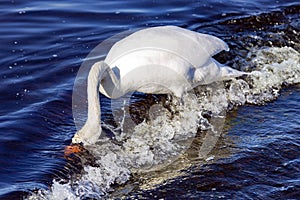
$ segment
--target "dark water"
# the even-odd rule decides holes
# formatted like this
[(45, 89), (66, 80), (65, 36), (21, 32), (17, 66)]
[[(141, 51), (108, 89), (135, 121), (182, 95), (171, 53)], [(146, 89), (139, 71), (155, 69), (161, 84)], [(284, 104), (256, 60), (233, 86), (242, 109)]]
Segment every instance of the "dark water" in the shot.
[(300, 189), (299, 180), (299, 136), (297, 136), (300, 127), (298, 122), (299, 116), (299, 87), (292, 87), (283, 91), (281, 97), (275, 102), (270, 103), (265, 106), (246, 106), (230, 113), (231, 119), (229, 123), (230, 129), (223, 140), (231, 140), (232, 145), (229, 149), (231, 154), (228, 158), (222, 159), (215, 163), (191, 167), (188, 174), (170, 181), (154, 190), (136, 192), (131, 196), (140, 199), (158, 198), (174, 199), (178, 198), (187, 199), (290, 199), (299, 199), (299, 193)]
[[(220, 37), (229, 44), (231, 51), (217, 56), (219, 60), (237, 68), (244, 60), (250, 49), (255, 46), (283, 47), (288, 46), (300, 52), (300, 5), (298, 1), (233, 1), (167, 1), (163, 3), (156, 1), (129, 1), (125, 3), (120, 1), (11, 1), (0, 1), (0, 65), (1, 69), (0, 106), (0, 199), (21, 199), (30, 191), (41, 188), (49, 188), (53, 179), (64, 175), (66, 161), (63, 157), (63, 148), (69, 144), (76, 129), (73, 121), (72, 110), (72, 91), (76, 74), (83, 60), (91, 50), (103, 40), (120, 32), (133, 28), (162, 25), (174, 25)], [(146, 190), (133, 190), (126, 196), (144, 199), (153, 198), (230, 199), (297, 199), (300, 195), (300, 161), (299, 112), (300, 90), (298, 85), (285, 87), (278, 99), (261, 106), (253, 105), (245, 105), (235, 109), (228, 114), (228, 129), (223, 140), (230, 140), (233, 144), (227, 157), (210, 164), (190, 166), (187, 174), (168, 181), (154, 189)]]

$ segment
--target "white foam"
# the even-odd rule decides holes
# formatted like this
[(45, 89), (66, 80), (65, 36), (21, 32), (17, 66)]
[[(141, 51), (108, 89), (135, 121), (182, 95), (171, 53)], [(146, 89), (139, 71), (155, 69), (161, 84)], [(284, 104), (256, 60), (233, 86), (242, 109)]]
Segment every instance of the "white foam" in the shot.
[(290, 47), (271, 47), (269, 48), (257, 49), (253, 49), (248, 55), (247, 62), (245, 63), (255, 69), (247, 77), (246, 81), (242, 80), (233, 80), (230, 86), (229, 95), (229, 100), (235, 103), (240, 104), (248, 103), (255, 104), (262, 104), (268, 101), (278, 98), (279, 92), (283, 85), (288, 85), (295, 84), (300, 82), (300, 55), (297, 51)]

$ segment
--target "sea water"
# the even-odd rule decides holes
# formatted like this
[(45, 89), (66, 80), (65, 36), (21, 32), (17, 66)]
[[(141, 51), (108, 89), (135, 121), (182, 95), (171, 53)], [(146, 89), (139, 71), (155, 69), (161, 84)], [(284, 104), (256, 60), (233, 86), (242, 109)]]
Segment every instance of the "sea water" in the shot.
[[(300, 62), (299, 49), (299, 3), (295, 1), (190, 1), (186, 2), (176, 1), (163, 3), (146, 1), (133, 1), (126, 4), (116, 1), (68, 2), (49, 1), (31, 2), (8, 1), (0, 3), (1, 15), (1, 87), (0, 190), (0, 199), (93, 199), (110, 198), (147, 199), (200, 198), (213, 199), (217, 198), (260, 199), (296, 199), (299, 194), (299, 85)], [(160, 25), (175, 25), (199, 32), (214, 35), (228, 43), (231, 50), (214, 56), (218, 61), (250, 74), (243, 77), (196, 88), (183, 97), (184, 104), (179, 104), (176, 100), (163, 95), (149, 95), (134, 93), (113, 101), (101, 95), (102, 127), (107, 133), (96, 145), (86, 146), (86, 153), (68, 158), (63, 157), (64, 146), (69, 145), (76, 130), (76, 121), (73, 117), (72, 94), (77, 73), (89, 52), (101, 42), (114, 35), (133, 28), (142, 28)], [(84, 121), (86, 117), (82, 116), (79, 120)]]

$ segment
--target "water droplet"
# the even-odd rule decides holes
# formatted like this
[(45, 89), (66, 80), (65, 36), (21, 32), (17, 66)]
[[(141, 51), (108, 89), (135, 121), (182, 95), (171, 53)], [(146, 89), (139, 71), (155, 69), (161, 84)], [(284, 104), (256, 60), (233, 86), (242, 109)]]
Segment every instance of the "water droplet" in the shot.
[(214, 160), (215, 157), (213, 156), (211, 156), (205, 159), (206, 162), (213, 160)]
[[(17, 13), (21, 14), (25, 14), (26, 12), (26, 10), (21, 10)], [(24, 8), (22, 9), (26, 9), (28, 8)]]

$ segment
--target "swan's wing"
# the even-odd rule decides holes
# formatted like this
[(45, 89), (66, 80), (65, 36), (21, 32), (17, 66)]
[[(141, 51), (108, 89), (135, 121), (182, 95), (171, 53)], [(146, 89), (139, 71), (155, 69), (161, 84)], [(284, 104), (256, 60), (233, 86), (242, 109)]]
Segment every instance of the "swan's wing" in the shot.
[[(113, 67), (117, 60), (129, 54), (131, 54), (137, 51), (142, 51), (146, 49), (161, 51), (166, 51), (176, 55), (187, 61), (189, 63), (196, 68), (202, 67), (212, 56), (219, 52), (223, 50), (228, 50), (228, 47), (226, 43), (216, 37), (191, 31), (181, 28), (173, 26), (162, 26), (160, 27), (156, 27), (144, 29), (136, 32), (121, 40), (114, 45), (109, 52), (105, 60), (106, 63)], [(158, 65), (164, 63), (157, 63)]]

